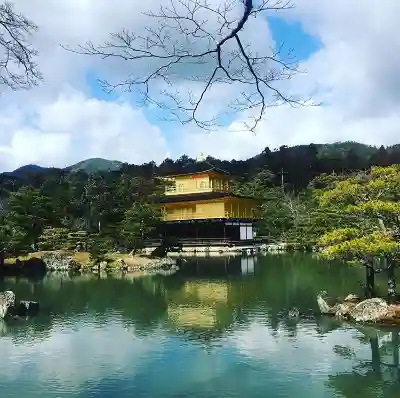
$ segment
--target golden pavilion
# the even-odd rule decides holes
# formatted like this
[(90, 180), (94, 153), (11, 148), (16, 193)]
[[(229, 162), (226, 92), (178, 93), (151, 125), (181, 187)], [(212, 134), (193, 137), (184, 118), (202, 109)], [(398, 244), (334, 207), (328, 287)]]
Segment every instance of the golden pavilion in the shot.
[(163, 226), (163, 232), (164, 236), (177, 238), (179, 242), (183, 244), (187, 243), (222, 244), (248, 244), (254, 241), (254, 223), (257, 219), (257, 208), (259, 202), (256, 198), (233, 194), (229, 172), (213, 167), (203, 171), (172, 175), (164, 177), (167, 182), (165, 194), (157, 201), (162, 210)]

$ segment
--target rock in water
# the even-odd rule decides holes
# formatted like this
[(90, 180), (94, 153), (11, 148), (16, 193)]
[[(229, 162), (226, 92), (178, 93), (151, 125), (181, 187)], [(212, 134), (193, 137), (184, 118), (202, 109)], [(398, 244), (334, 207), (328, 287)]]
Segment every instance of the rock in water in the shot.
[(335, 313), (326, 301), (324, 297), (322, 296), (326, 296), (326, 292), (323, 292), (317, 296), (317, 300), (318, 306), (322, 314), (333, 314)]
[(20, 301), (16, 309), (17, 315), (22, 316), (36, 316), (39, 310), (39, 303), (34, 301)]
[(0, 318), (2, 319), (7, 315), (9, 308), (15, 306), (15, 296), (14, 292), (10, 291), (7, 291), (0, 293)]
[(300, 314), (299, 310), (297, 308), (293, 308), (288, 311), (288, 317), (294, 319), (294, 318), (298, 318)]
[(354, 306), (354, 307), (349, 313), (350, 318), (357, 322), (376, 322), (380, 320), (388, 315), (389, 307), (388, 303), (384, 300), (379, 298), (371, 298), (363, 301)]

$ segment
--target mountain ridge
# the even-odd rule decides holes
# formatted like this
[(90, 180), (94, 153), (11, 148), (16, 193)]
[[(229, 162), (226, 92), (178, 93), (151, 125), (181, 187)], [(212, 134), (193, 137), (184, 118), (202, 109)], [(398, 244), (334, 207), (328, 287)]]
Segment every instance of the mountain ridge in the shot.
[[(291, 146), (281, 146), (280, 148), (273, 150), (266, 148), (256, 155), (244, 160), (239, 160), (223, 161), (216, 158), (209, 157), (209, 159), (214, 160), (220, 163), (232, 162), (247, 163), (251, 164), (254, 161), (270, 153), (281, 151), (284, 149), (288, 151), (315, 149), (318, 153), (318, 157), (322, 159), (327, 159), (346, 156), (351, 152), (356, 156), (361, 156), (370, 157), (379, 153), (383, 149), (389, 151), (399, 151), (400, 144), (388, 146), (376, 146), (368, 145), (352, 141), (345, 141), (326, 144), (307, 144)], [(52, 169), (64, 170), (68, 172), (85, 172), (89, 174), (99, 172), (116, 171), (128, 164), (121, 161), (96, 157), (83, 160), (79, 162), (64, 168), (46, 167), (38, 165), (32, 164), (25, 165), (18, 168), (11, 172), (0, 173), (2, 175), (13, 177), (23, 177), (30, 174), (37, 174), (44, 173)], [(166, 158), (161, 164), (168, 162), (180, 162), (185, 163), (183, 159), (194, 160), (184, 154), (180, 159), (174, 160)]]
[(81, 161), (75, 164), (68, 166), (64, 168), (50, 167), (46, 167), (34, 164), (24, 165), (10, 172), (4, 172), (0, 174), (6, 175), (12, 177), (22, 177), (29, 174), (39, 174), (44, 173), (52, 169), (63, 170), (70, 172), (77, 172), (81, 171), (91, 173), (102, 171), (112, 171), (120, 169), (124, 163), (120, 161), (104, 159), (105, 158), (90, 158)]

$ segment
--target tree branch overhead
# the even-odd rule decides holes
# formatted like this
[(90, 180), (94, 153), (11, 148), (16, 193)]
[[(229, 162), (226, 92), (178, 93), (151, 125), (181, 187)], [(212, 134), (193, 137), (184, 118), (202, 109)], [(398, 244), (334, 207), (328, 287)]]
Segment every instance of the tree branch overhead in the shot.
[(100, 45), (88, 42), (77, 49), (66, 49), (82, 54), (96, 56), (104, 59), (117, 58), (132, 62), (132, 70), (128, 77), (116, 83), (105, 80), (99, 80), (105, 91), (121, 90), (138, 93), (142, 105), (154, 104), (169, 114), (169, 120), (177, 121), (183, 124), (192, 123), (203, 129), (214, 129), (221, 124), (221, 115), (211, 115), (203, 109), (212, 90), (219, 90), (222, 86), (232, 88), (234, 96), (226, 105), (227, 113), (242, 112), (246, 114), (245, 128), (253, 132), (264, 115), (268, 107), (288, 104), (292, 106), (308, 104), (309, 99), (306, 101), (285, 93), (281, 82), (288, 80), (300, 72), (298, 63), (290, 50), (287, 55), (283, 54), (283, 45), (273, 49), (264, 47), (258, 43), (247, 43), (245, 29), (256, 17), (265, 17), (272, 12), (286, 10), (292, 7), (291, 3), (283, 0), (224, 0), (216, 6), (214, 0), (169, 0), (168, 5), (162, 5), (157, 12), (147, 12), (146, 16), (156, 23), (147, 25), (143, 34), (138, 34), (125, 30), (111, 34), (110, 40)]
[(28, 42), (31, 37), (39, 28), (23, 15), (16, 12), (12, 3), (4, 2), (0, 7), (0, 85), (7, 86), (13, 90), (22, 89), (28, 89), (36, 85), (43, 79), (35, 59), (38, 54), (37, 50)]

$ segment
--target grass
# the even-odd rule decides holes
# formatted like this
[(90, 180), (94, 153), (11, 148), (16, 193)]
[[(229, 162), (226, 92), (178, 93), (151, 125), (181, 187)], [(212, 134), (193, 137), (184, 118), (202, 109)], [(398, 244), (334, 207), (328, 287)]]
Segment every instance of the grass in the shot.
[(90, 254), (89, 252), (74, 252), (70, 254), (72, 254), (74, 259), (79, 263), (85, 263), (89, 262)]
[(11, 264), (15, 263), (17, 259), (21, 261), (26, 261), (32, 258), (40, 258), (41, 256), (41, 252), (36, 252), (34, 253), (30, 253), (25, 255), (21, 255), (16, 257), (6, 257), (4, 263), (7, 264)]

